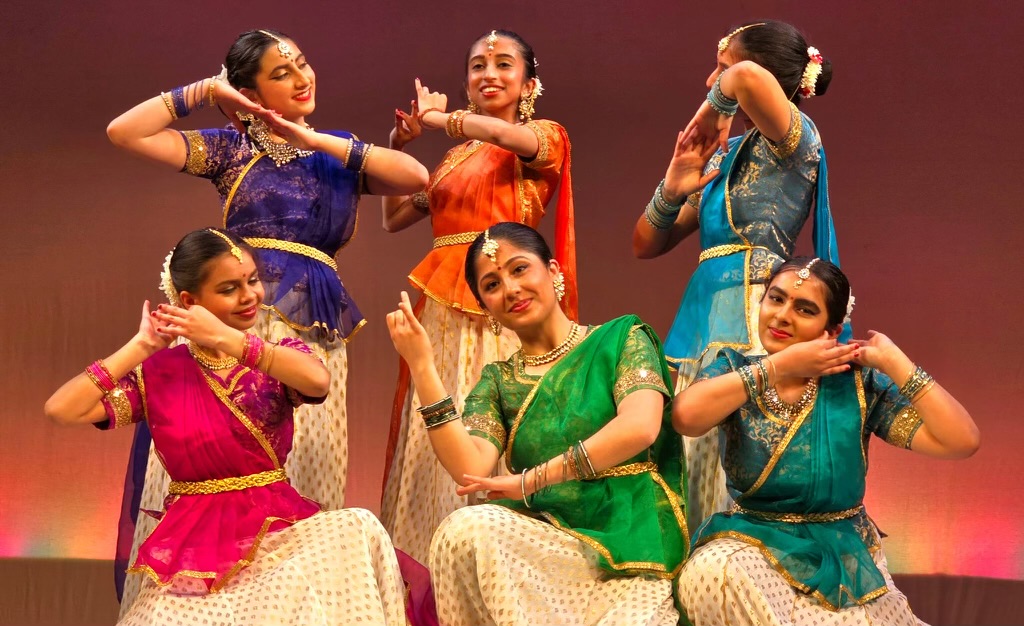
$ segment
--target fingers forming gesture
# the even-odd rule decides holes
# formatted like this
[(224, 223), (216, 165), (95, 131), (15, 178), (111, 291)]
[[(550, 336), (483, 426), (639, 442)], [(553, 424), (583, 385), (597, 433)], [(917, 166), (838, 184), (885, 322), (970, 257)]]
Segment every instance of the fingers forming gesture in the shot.
[(712, 108), (709, 102), (705, 99), (694, 116), (683, 131), (683, 142), (690, 143), (699, 141), (705, 144), (711, 144), (721, 149), (724, 153), (728, 153), (728, 144), (729, 134), (734, 117), (720, 114)]
[(418, 369), (433, 363), (433, 349), (428, 335), (416, 317), (406, 291), (402, 291), (398, 310), (389, 313), (386, 317), (387, 326), (393, 343), (397, 351), (406, 361), (411, 369)]
[(157, 321), (156, 331), (161, 334), (172, 337), (181, 337), (204, 346), (215, 347), (220, 340), (231, 333), (232, 329), (208, 310), (201, 306), (194, 305), (186, 309), (168, 304), (162, 304), (151, 314)]
[(671, 202), (699, 191), (720, 174), (718, 169), (712, 170), (707, 175), (703, 174), (703, 169), (715, 152), (718, 146), (712, 142), (706, 142), (701, 139), (689, 142), (685, 142), (685, 132), (680, 132), (677, 137), (674, 152), (665, 176), (664, 190), (669, 197), (664, 198)]
[(791, 345), (772, 355), (772, 359), (780, 376), (807, 378), (830, 375), (849, 370), (859, 348), (857, 344), (838, 344), (837, 340), (824, 332), (820, 338)]

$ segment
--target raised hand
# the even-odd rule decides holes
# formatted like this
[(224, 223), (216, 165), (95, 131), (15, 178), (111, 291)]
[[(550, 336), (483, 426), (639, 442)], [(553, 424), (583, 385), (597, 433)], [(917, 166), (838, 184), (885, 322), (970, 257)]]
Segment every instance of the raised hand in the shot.
[(241, 336), (242, 331), (230, 327), (202, 306), (194, 305), (186, 309), (168, 304), (161, 304), (153, 314), (158, 323), (156, 328), (157, 332), (173, 337), (181, 337), (204, 346), (215, 348), (221, 348), (224, 342), (234, 334)]
[(409, 143), (421, 135), (423, 130), (419, 116), (419, 109), (417, 101), (413, 100), (411, 103), (411, 113), (406, 113), (397, 108), (395, 111), (395, 127), (391, 130), (390, 137), (390, 145), (392, 149), (401, 150)]
[(811, 378), (839, 373), (850, 369), (850, 365), (859, 349), (857, 344), (840, 344), (825, 331), (820, 338), (791, 345), (770, 356), (779, 377)]
[(886, 335), (870, 329), (867, 334), (868, 339), (852, 339), (848, 344), (857, 347), (853, 361), (861, 366), (884, 370), (891, 364), (894, 356), (903, 354), (898, 347)]
[[(423, 122), (423, 115), (432, 110), (445, 114), (447, 107), (447, 96), (438, 92), (431, 92), (428, 87), (422, 85), (421, 81), (417, 78), (415, 81), (415, 85), (417, 97), (416, 106), (419, 113), (419, 119)], [(440, 126), (434, 126), (429, 124), (423, 123), (424, 126), (428, 128), (440, 128)]]
[(699, 140), (688, 143), (684, 141), (685, 132), (680, 132), (677, 137), (674, 153), (666, 172), (664, 188), (665, 200), (672, 204), (678, 204), (684, 197), (699, 191), (719, 174), (718, 168), (705, 175), (703, 169), (718, 147), (716, 143)]
[(433, 349), (428, 335), (414, 314), (407, 292), (402, 291), (398, 310), (388, 314), (386, 318), (387, 324), (391, 338), (396, 349), (412, 370), (419, 370), (433, 364)]
[(266, 123), (269, 129), (278, 136), (284, 139), (293, 146), (302, 150), (319, 150), (319, 133), (307, 126), (297, 124), (286, 119), (274, 111), (264, 110), (256, 115)]
[(714, 145), (720, 148), (724, 153), (728, 153), (728, 142), (729, 134), (734, 117), (720, 114), (705, 99), (694, 116), (683, 131), (683, 140), (686, 144), (699, 142)]
[(238, 131), (243, 134), (246, 132), (245, 126), (239, 118), (239, 114), (259, 114), (265, 111), (262, 106), (246, 97), (224, 80), (216, 80), (214, 88), (214, 100)]
[(150, 307), (150, 303), (147, 299), (142, 306), (142, 317), (136, 339), (152, 354), (168, 347), (173, 342), (174, 337), (159, 330), (155, 312), (151, 312)]

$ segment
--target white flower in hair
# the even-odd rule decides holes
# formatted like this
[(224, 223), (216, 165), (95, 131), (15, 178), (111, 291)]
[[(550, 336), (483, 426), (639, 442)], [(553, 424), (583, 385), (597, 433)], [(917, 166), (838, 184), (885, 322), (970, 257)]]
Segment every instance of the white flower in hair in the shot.
[(846, 314), (842, 323), (846, 324), (850, 323), (852, 318), (852, 314), (855, 304), (855, 298), (852, 294), (852, 289), (851, 289), (846, 310)]
[(160, 288), (167, 298), (169, 303), (174, 306), (180, 306), (181, 304), (178, 294), (173, 284), (171, 277), (170, 263), (174, 252), (173, 248), (168, 254), (164, 262), (160, 277)]
[(536, 97), (542, 96), (543, 91), (543, 86), (539, 77), (535, 77), (535, 87), (534, 92)]

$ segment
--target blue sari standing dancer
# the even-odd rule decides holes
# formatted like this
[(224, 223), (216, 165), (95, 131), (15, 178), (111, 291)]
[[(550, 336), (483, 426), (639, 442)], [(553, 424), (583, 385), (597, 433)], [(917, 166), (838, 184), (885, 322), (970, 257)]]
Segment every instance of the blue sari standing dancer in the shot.
[[(294, 448), (287, 468), (292, 485), (330, 510), (343, 507), (347, 473), (346, 342), (365, 322), (342, 284), (334, 257), (356, 232), (359, 194), (407, 194), (421, 190), (429, 177), (425, 168), (410, 156), (360, 141), (351, 132), (315, 132), (305, 121), (315, 108), (316, 77), (303, 51), (287, 35), (271, 30), (256, 30), (241, 34), (229, 50), (222, 76), (204, 79), (142, 102), (112, 121), (107, 132), (114, 144), (146, 158), (213, 181), (220, 195), (222, 224), (259, 250), (266, 296), (255, 332), (275, 343), (288, 336), (303, 339), (325, 361), (332, 377), (331, 393), (322, 405), (302, 408), (295, 416)], [(131, 506), (160, 511), (168, 476), (151, 451), (143, 485), (140, 481), (145, 463), (137, 457), (150, 449), (148, 433), (140, 429), (134, 445), (119, 539), (119, 558), (126, 560), (129, 544), (133, 554), (155, 524)], [(173, 121), (209, 104), (219, 106), (236, 124), (234, 128), (177, 131), (167, 128)], [(127, 586), (121, 607), (128, 608), (137, 590)]]
[(914, 626), (919, 622), (889, 575), (878, 532), (863, 506), (871, 434), (896, 447), (937, 458), (956, 459), (970, 457), (981, 443), (978, 429), (967, 410), (884, 335), (870, 330), (867, 338), (843, 343), (836, 340), (850, 312), (848, 280), (836, 266), (822, 259), (803, 257), (786, 262), (773, 275), (760, 308), (758, 332), (768, 356), (745, 355), (726, 347), (673, 402), (673, 425), (682, 435), (697, 436), (716, 426), (723, 432), (723, 460), (734, 505), (729, 512), (713, 514), (693, 535), (694, 552), (680, 574), (678, 593), (691, 621), (698, 626), (736, 624), (847, 626), (883, 624)]
[[(706, 80), (711, 90), (692, 121), (679, 135), (670, 167), (634, 230), (634, 253), (642, 259), (666, 253), (698, 229), (702, 251), (665, 344), (666, 357), (679, 372), (676, 391), (684, 389), (719, 348), (728, 347), (744, 353), (764, 353), (756, 332), (757, 309), (770, 270), (792, 256), (796, 240), (813, 209), (815, 255), (838, 264), (839, 259), (829, 202), (825, 153), (814, 121), (796, 108), (801, 99), (824, 93), (831, 78), (831, 67), (792, 25), (767, 20), (738, 27), (719, 42), (716, 70)], [(705, 437), (685, 439), (688, 464), (688, 522), (693, 529), (707, 516), (728, 506), (729, 500), (720, 461), (718, 432), (714, 428)], [(747, 130), (741, 137), (727, 138), (735, 113), (742, 112)]]

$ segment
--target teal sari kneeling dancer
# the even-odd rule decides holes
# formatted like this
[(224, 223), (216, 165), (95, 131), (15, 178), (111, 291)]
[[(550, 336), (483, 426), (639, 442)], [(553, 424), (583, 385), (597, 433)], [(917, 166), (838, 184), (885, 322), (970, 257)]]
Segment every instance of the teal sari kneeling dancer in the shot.
[[(396, 348), (408, 364), (423, 404), (421, 410), (434, 452), (465, 494), (483, 491), (493, 503), (460, 508), (445, 519), (431, 541), (430, 560), (439, 617), (444, 625), (521, 625), (542, 623), (675, 625), (679, 619), (670, 583), (682, 566), (689, 540), (682, 497), (684, 476), (681, 438), (671, 429), (669, 375), (656, 334), (635, 316), (625, 316), (598, 326), (583, 327), (568, 319), (557, 303), (565, 288), (558, 265), (540, 234), (527, 225), (499, 223), (477, 237), (467, 252), (466, 281), (499, 332), (498, 324), (515, 331), (523, 348), (506, 361), (485, 365), (481, 380), (467, 398), (461, 421), (439, 378), (429, 340), (403, 292), (399, 310), (388, 315), (388, 325)], [(491, 477), (503, 453), (509, 474)]]
[[(710, 92), (678, 139), (664, 178), (633, 231), (634, 254), (642, 259), (666, 254), (695, 232), (699, 233), (701, 254), (664, 345), (669, 362), (679, 370), (677, 392), (691, 382), (701, 367), (713, 359), (720, 348), (729, 347), (746, 354), (763, 354), (757, 335), (757, 309), (771, 268), (792, 256), (798, 236), (813, 213), (814, 254), (839, 265), (839, 258), (829, 201), (827, 168), (822, 140), (812, 119), (797, 108), (806, 98), (823, 95), (831, 81), (832, 67), (793, 25), (775, 21), (749, 23), (731, 31), (717, 43), (716, 67), (706, 80)], [(689, 471), (689, 524), (695, 528), (706, 516), (729, 507), (719, 456), (717, 432), (713, 431), (705, 437), (685, 440)], [(735, 118), (742, 120), (746, 133), (730, 139), (729, 133)]]
[[(797, 258), (782, 265), (773, 275), (759, 310), (759, 334), (768, 356), (750, 357), (727, 347), (673, 403), (673, 422), (679, 433), (696, 437), (719, 425), (724, 441), (723, 463), (734, 504), (730, 511), (710, 516), (694, 534), (692, 555), (679, 579), (679, 596), (694, 624), (915, 624), (919, 622), (889, 576), (878, 533), (863, 507), (869, 438), (872, 433), (892, 445), (937, 458), (966, 458), (979, 448), (979, 431), (967, 411), (884, 335), (870, 330), (868, 340), (836, 341), (848, 312), (849, 283), (837, 266), (820, 259)], [(708, 587), (705, 581), (712, 577), (724, 582)]]

